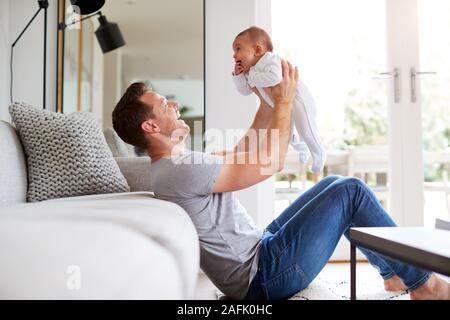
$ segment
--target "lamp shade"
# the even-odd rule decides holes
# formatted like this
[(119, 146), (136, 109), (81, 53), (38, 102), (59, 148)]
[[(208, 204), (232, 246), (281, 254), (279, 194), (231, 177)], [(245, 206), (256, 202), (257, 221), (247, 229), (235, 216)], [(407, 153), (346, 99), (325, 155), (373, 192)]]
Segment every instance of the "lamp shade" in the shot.
[(93, 13), (99, 10), (104, 5), (105, 1), (106, 0), (70, 0), (72, 6), (75, 6), (79, 8), (80, 12), (75, 12), (81, 15), (85, 15)]
[(95, 32), (96, 36), (101, 48), (103, 53), (106, 53), (116, 49), (125, 45), (125, 42), (122, 35), (120, 30), (117, 24), (115, 23), (108, 22), (105, 16), (101, 15), (98, 19), (99, 19), (100, 25)]

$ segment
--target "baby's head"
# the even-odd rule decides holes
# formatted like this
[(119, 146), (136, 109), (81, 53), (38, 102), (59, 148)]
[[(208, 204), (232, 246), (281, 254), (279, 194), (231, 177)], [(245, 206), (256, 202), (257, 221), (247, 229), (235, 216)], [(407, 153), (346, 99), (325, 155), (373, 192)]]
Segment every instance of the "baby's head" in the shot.
[(233, 57), (236, 64), (240, 64), (244, 68), (244, 72), (249, 72), (250, 67), (254, 66), (263, 55), (267, 52), (273, 52), (273, 47), (271, 39), (268, 33), (264, 30), (258, 27), (253, 26), (239, 33), (236, 37), (233, 42), (233, 49), (234, 53)]

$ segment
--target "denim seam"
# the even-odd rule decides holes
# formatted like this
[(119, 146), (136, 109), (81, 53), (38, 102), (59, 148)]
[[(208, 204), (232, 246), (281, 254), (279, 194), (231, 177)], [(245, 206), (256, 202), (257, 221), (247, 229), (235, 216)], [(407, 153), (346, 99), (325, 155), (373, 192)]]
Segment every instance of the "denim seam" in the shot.
[[(382, 276), (380, 272), (381, 270), (379, 266), (376, 266), (376, 268), (384, 280), (386, 280), (394, 276), (395, 274), (395, 273), (392, 269), (381, 256), (377, 255), (373, 252), (370, 253), (375, 256), (382, 264), (383, 262), (384, 267), (390, 270), (388, 274)], [(369, 251), (371, 250), (366, 248), (358, 246), (356, 247), (360, 249), (362, 249), (361, 248), (366, 250)], [(349, 225), (349, 229), (350, 228), (355, 226), (353, 222)], [(369, 261), (370, 263), (370, 259), (366, 256)], [(350, 242), (350, 239), (347, 240)], [(350, 238), (349, 235), (348, 238)]]
[[(424, 283), (431, 277), (431, 273), (426, 273), (422, 278), (417, 281), (412, 285), (407, 288), (407, 291), (412, 291), (419, 287)], [(373, 201), (372, 197), (369, 197), (369, 199), (372, 203)], [(384, 280), (391, 278), (389, 277), (383, 277)], [(390, 269), (392, 268), (390, 266), (386, 264)], [(394, 271), (393, 274), (391, 277), (396, 274), (394, 273)]]
[(416, 289), (426, 282), (431, 276), (431, 273), (426, 273), (426, 274), (412, 285), (410, 286), (408, 286), (407, 290), (408, 292), (412, 291)]
[(270, 284), (274, 282), (274, 281), (287, 274), (292, 273), (297, 273), (300, 275), (301, 281), (303, 284), (305, 279), (305, 275), (303, 271), (297, 263), (295, 263), (285, 270), (269, 280), (264, 282), (261, 282), (260, 284), (263, 290), (264, 295), (267, 300), (270, 300), (268, 289), (267, 287), (270, 287)]
[(393, 277), (394, 275), (395, 277), (395, 273), (392, 271), (386, 275), (382, 276), (383, 280), (387, 280)]
[[(386, 280), (394, 276), (395, 274), (395, 273), (389, 265), (389, 264), (386, 263), (385, 260), (380, 257), (378, 257), (384, 264), (387, 268), (391, 270), (391, 271), (388, 275), (383, 277), (384, 280)], [(379, 205), (379, 203), (374, 201), (372, 197), (368, 197), (370, 202), (373, 204)], [(357, 186), (357, 184), (353, 184), (356, 186)], [(367, 250), (369, 250), (368, 248)]]

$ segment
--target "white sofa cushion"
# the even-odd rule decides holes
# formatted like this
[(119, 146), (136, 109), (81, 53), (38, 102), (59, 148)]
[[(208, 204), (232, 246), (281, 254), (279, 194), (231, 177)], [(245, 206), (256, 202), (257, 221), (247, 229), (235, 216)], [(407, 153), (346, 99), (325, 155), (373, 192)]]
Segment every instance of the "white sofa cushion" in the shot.
[(22, 203), (26, 201), (27, 185), (27, 170), (21, 142), (17, 133), (13, 126), (6, 122), (0, 120), (0, 172), (0, 206), (16, 203)]
[(179, 268), (172, 254), (163, 247), (143, 234), (131, 229), (113, 223), (84, 220), (59, 220), (39, 219), (27, 217), (26, 219), (9, 218), (0, 220), (0, 291), (0, 299), (183, 299), (182, 281), (179, 277)]
[[(149, 238), (170, 253), (176, 262), (178, 268), (176, 276), (180, 278), (182, 283), (182, 296), (186, 299), (193, 298), (199, 267), (199, 245), (196, 230), (189, 217), (182, 208), (175, 204), (165, 201), (154, 199), (150, 193), (146, 192), (113, 194), (86, 196), (53, 200), (36, 203), (20, 204), (13, 207), (2, 208), (1, 218), (27, 219), (31, 218), (40, 220), (45, 219), (56, 222), (61, 221), (84, 221), (112, 223), (125, 227)], [(147, 272), (154, 272), (152, 268)], [(87, 252), (90, 247), (86, 247)]]

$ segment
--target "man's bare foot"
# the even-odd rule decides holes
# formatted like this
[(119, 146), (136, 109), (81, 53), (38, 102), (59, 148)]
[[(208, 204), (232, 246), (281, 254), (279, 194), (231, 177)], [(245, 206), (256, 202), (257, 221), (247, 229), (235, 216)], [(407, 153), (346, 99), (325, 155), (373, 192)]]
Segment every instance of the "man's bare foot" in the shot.
[(386, 291), (393, 292), (405, 291), (406, 289), (406, 287), (401, 279), (396, 275), (394, 275), (394, 276), (386, 280), (384, 280), (384, 286)]
[(410, 293), (411, 300), (450, 300), (450, 283), (438, 277), (433, 273), (429, 280), (421, 286)]

